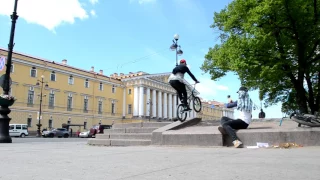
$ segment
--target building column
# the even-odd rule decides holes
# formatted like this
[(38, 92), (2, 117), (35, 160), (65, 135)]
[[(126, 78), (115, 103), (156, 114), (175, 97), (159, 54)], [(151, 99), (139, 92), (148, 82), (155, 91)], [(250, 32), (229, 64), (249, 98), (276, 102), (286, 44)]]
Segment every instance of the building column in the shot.
[(176, 104), (177, 96), (175, 93), (173, 96), (173, 118), (177, 118), (177, 105)]
[(123, 91), (123, 120), (125, 118), (126, 114), (126, 89), (124, 86)]
[(189, 112), (191, 113), (187, 113), (191, 115), (188, 117), (193, 118), (193, 110), (194, 112), (193, 107), (193, 101), (191, 99), (189, 106), (190, 106), (190, 109), (193, 109)]
[(152, 118), (156, 118), (157, 117), (156, 104), (157, 100), (156, 102), (156, 91), (154, 88), (152, 91)]
[(169, 103), (169, 109), (168, 107), (169, 110), (168, 115), (168, 119), (172, 120), (172, 117), (173, 113), (172, 115), (173, 106), (172, 108), (173, 103), (172, 94), (169, 94), (169, 101), (168, 99)]
[(165, 119), (169, 118), (167, 116), (168, 105), (167, 107), (167, 94), (168, 93), (164, 92), (163, 97), (164, 102), (163, 103), (163, 118)]
[(139, 111), (139, 89), (138, 87), (134, 87), (134, 103), (133, 112), (133, 116), (138, 116), (139, 113), (138, 109)]
[(139, 117), (143, 117), (144, 115), (144, 87), (142, 86), (140, 86), (139, 91)]
[(150, 115), (150, 106), (151, 104), (150, 103), (152, 102), (150, 98), (150, 88), (147, 88), (146, 93), (146, 99), (147, 103), (146, 112), (146, 116), (149, 117)]
[(162, 92), (160, 91), (158, 91), (158, 118), (161, 119), (162, 119), (163, 115), (162, 117)]

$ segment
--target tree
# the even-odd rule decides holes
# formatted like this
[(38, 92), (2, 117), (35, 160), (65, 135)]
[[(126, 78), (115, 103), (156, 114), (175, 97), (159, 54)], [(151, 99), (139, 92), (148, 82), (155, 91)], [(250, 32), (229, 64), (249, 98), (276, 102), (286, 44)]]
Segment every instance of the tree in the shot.
[[(318, 111), (320, 107), (320, 83), (319, 79), (320, 73), (320, 24), (319, 20), (320, 0), (235, 0), (218, 13), (214, 13), (214, 24), (210, 27), (220, 30), (220, 35), (221, 43), (209, 49), (201, 68), (204, 71), (210, 73), (212, 79), (215, 80), (225, 76), (227, 72), (235, 72), (239, 77), (242, 84), (253, 90), (259, 89), (260, 94), (260, 98), (265, 100), (266, 106), (281, 102), (286, 104), (289, 94), (294, 95), (294, 99), (289, 103), (296, 103), (299, 111), (305, 113)], [(292, 109), (296, 106), (289, 105)]]

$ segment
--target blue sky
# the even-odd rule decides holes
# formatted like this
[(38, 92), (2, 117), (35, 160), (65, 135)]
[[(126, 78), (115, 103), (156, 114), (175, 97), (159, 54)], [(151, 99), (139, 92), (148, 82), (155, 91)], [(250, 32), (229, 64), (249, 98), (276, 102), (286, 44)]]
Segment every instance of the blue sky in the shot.
[[(124, 73), (141, 71), (152, 73), (170, 72), (175, 65), (175, 53), (169, 50), (174, 34), (178, 33), (180, 37), (179, 42), (184, 53), (180, 58), (186, 59), (192, 72), (202, 83), (196, 86), (203, 98), (222, 102), (226, 102), (229, 94), (236, 100), (236, 92), (240, 85), (238, 77), (230, 73), (225, 77), (216, 81), (210, 80), (210, 76), (201, 72), (200, 67), (209, 48), (219, 42), (218, 36), (219, 32), (208, 27), (213, 23), (213, 13), (225, 7), (232, 0), (223, 0), (217, 1), (207, 0), (79, 0), (19, 0), (18, 9), (19, 18), (16, 27), (14, 50), (54, 61), (68, 60), (69, 65), (89, 70), (92, 65), (96, 71), (103, 70), (106, 75), (114, 73)], [(9, 40), (11, 21), (9, 17), (13, 10), (13, 0), (1, 0), (0, 13), (0, 46), (6, 48)], [(267, 117), (282, 117), (281, 104), (264, 109)], [(257, 90), (249, 93), (256, 105), (260, 106)], [(258, 117), (259, 109), (253, 112), (254, 117)]]

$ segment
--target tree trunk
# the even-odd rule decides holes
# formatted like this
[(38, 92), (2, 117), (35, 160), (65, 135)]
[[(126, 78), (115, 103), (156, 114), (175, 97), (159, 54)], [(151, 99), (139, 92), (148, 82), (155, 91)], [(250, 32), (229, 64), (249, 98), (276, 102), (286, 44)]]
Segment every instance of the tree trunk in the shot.
[(299, 108), (300, 113), (302, 113), (307, 114), (308, 112), (307, 98), (305, 93), (305, 89), (301, 86), (297, 85), (299, 86), (295, 88), (297, 93), (296, 94), (296, 101)]

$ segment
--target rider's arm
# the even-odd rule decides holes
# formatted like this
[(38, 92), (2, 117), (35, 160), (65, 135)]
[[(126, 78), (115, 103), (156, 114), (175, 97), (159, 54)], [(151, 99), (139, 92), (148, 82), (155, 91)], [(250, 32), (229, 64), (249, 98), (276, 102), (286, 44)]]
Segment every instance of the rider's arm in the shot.
[(190, 72), (189, 68), (185, 66), (186, 70), (186, 71), (193, 80), (197, 82), (198, 81), (192, 73)]
[(230, 103), (228, 103), (226, 107), (229, 108), (237, 107), (237, 101)]

